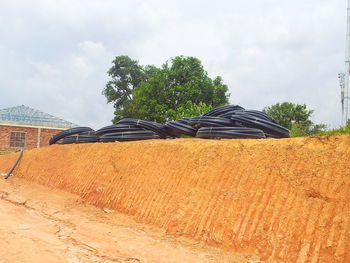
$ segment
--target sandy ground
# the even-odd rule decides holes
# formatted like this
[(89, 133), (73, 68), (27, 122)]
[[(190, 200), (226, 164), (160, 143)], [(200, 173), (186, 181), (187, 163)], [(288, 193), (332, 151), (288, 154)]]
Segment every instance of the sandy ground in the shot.
[(84, 203), (80, 197), (66, 192), (31, 183), (14, 176), (8, 180), (0, 179), (0, 262), (48, 262), (52, 263), (60, 262), (160, 262), (262, 262), (256, 256), (233, 253), (209, 247), (197, 241), (183, 238), (175, 238), (166, 234), (164, 230), (150, 226), (136, 223), (133, 218), (107, 209), (100, 209)]
[[(10, 183), (16, 179), (21, 179), (54, 189), (31, 204), (32, 212), (41, 211), (73, 225), (63, 224), (64, 230), (56, 230), (55, 240), (63, 244), (62, 253), (89, 253), (90, 257), (101, 255), (111, 259), (120, 257), (124, 261), (131, 257), (150, 262), (187, 262), (198, 262), (205, 260), (215, 262), (229, 261), (231, 254), (216, 254), (222, 251), (257, 255), (262, 260), (275, 260), (279, 262), (315, 263), (350, 262), (350, 135), (307, 138), (252, 140), (208, 140), (194, 139), (156, 140), (122, 143), (104, 143), (69, 145), (56, 145), (25, 151)], [(19, 154), (0, 155), (0, 173), (9, 171)], [(78, 195), (70, 200), (60, 199), (66, 194), (53, 195), (59, 190)], [(106, 208), (120, 213), (117, 220), (110, 217), (116, 213), (98, 213)], [(39, 197), (40, 191), (31, 191), (29, 200)], [(100, 208), (94, 212), (86, 204), (90, 204)], [(220, 250), (203, 249), (202, 242), (206, 245)], [(146, 225), (155, 227), (150, 232), (144, 231)], [(119, 235), (132, 237), (113, 239)], [(14, 229), (22, 234), (29, 231)], [(140, 231), (135, 222), (143, 225)], [(109, 234), (110, 228), (118, 232)], [(132, 221), (121, 215), (128, 216), (136, 221)], [(73, 246), (73, 250), (69, 249), (72, 244), (84, 244)], [(75, 250), (77, 246), (85, 250)], [(109, 221), (116, 225), (109, 226)], [(124, 225), (123, 231), (118, 226)], [(237, 262), (244, 262), (244, 257)]]

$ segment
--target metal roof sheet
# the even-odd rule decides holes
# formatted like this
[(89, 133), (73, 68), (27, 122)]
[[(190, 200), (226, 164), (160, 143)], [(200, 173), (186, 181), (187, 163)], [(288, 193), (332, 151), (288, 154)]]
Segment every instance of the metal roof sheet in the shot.
[(0, 123), (3, 122), (25, 124), (36, 126), (48, 126), (53, 127), (66, 128), (77, 127), (78, 125), (74, 123), (70, 122), (40, 111), (29, 107), (24, 105), (20, 105), (22, 106), (18, 106), (2, 109), (0, 109)]

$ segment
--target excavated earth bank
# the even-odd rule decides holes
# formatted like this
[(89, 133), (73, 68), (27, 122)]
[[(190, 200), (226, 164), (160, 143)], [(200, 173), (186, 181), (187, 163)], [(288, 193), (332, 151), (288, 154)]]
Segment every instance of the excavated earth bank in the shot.
[[(51, 187), (62, 189), (81, 196), (83, 200), (98, 207), (112, 209), (131, 216), (138, 222), (149, 224), (165, 229), (168, 234), (178, 237), (184, 237), (205, 242), (210, 245), (229, 251), (255, 254), (264, 260), (274, 260), (282, 262), (350, 262), (350, 136), (336, 136), (332, 137), (287, 139), (245, 140), (208, 140), (192, 139), (158, 140), (123, 143), (104, 143), (73, 145), (55, 145), (25, 152), (13, 176)], [(0, 171), (8, 171), (16, 160), (18, 153), (0, 157)]]

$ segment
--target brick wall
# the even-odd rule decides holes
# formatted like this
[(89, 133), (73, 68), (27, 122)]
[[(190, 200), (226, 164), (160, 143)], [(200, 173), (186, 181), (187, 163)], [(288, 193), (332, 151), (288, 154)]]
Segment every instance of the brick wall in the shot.
[[(10, 132), (14, 131), (21, 132), (25, 132), (26, 134), (26, 138), (25, 149), (32, 149), (37, 147), (38, 132), (38, 128), (26, 127), (4, 126), (0, 126), (0, 150), (4, 150), (7, 151), (19, 149), (20, 148), (16, 148), (10, 147)], [(49, 141), (52, 136), (53, 135), (61, 131), (62, 130), (58, 130), (41, 128), (40, 145), (41, 147), (49, 145)]]
[(53, 135), (57, 133), (63, 131), (61, 130), (46, 129), (42, 128), (41, 130), (40, 147), (46, 146), (49, 145), (49, 141)]

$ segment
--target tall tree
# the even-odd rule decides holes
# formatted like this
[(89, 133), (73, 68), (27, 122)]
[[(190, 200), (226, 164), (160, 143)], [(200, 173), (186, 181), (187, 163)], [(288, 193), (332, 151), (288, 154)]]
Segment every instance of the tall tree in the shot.
[(113, 103), (115, 110), (115, 121), (116, 121), (124, 117), (124, 115), (128, 116), (132, 115), (129, 105), (133, 99), (133, 91), (140, 83), (146, 79), (146, 73), (144, 68), (138, 64), (138, 61), (134, 60), (127, 56), (119, 56), (114, 59), (112, 63), (112, 67), (108, 71), (108, 75), (110, 79), (107, 83), (103, 93), (107, 99), (107, 103)]
[[(113, 79), (108, 82), (104, 92), (108, 102), (113, 102), (116, 109), (114, 122), (124, 117), (132, 117), (161, 122), (181, 116), (181, 112), (192, 113), (189, 115), (194, 115), (202, 113), (209, 108), (219, 106), (228, 103), (229, 94), (227, 94), (228, 88), (223, 82), (222, 78), (218, 76), (213, 81), (208, 75), (198, 58), (178, 56), (163, 64), (161, 68), (148, 65), (144, 67), (139, 66), (137, 62), (123, 57), (122, 61), (127, 61), (128, 68), (125, 75), (125, 71), (115, 73), (115, 63), (108, 73)], [(133, 78), (129, 77), (131, 71), (136, 73)], [(116, 57), (115, 61), (120, 62), (120, 57)], [(137, 80), (131, 83), (131, 79)]]
[(293, 124), (297, 124), (302, 126), (306, 128), (310, 127), (312, 124), (312, 120), (311, 122), (310, 118), (313, 113), (313, 110), (308, 110), (306, 104), (300, 105), (301, 104), (296, 104), (289, 102), (285, 102), (281, 103), (278, 103), (274, 105), (265, 108), (262, 110), (271, 116), (281, 125), (286, 128), (291, 129)]
[(328, 127), (324, 124), (316, 124), (316, 125), (312, 122), (311, 117), (314, 111), (307, 109), (306, 103), (302, 105), (300, 104), (296, 104), (289, 102), (285, 102), (279, 103), (265, 108), (262, 110), (271, 116), (281, 125), (291, 130), (291, 137), (304, 136), (314, 134), (325, 130)]

